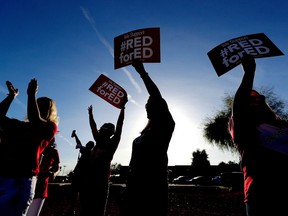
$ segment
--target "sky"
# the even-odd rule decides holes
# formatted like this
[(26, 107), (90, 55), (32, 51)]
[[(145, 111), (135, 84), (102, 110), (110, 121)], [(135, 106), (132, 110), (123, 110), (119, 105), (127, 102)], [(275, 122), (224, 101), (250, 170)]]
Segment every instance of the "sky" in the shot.
[(33, 78), (38, 79), (39, 87), (37, 97), (46, 96), (55, 100), (60, 120), (56, 141), (59, 151), (63, 175), (72, 170), (77, 162), (78, 152), (75, 141), (71, 136), (72, 130), (76, 130), (83, 145), (93, 139), (88, 120), (88, 106), (93, 105), (94, 117), (99, 128), (105, 122), (116, 123), (120, 110), (116, 108), (88, 90), (100, 74), (104, 74), (117, 83), (127, 91), (129, 98), (125, 111), (125, 117), (121, 141), (112, 162), (127, 166), (130, 160), (133, 140), (137, 137), (147, 122), (145, 107), (148, 94), (139, 75), (131, 65), (114, 70), (114, 37), (138, 29), (155, 27), (160, 28), (161, 63), (143, 63), (146, 69), (166, 100), (176, 124), (175, 130), (168, 149), (169, 165), (190, 165), (192, 161), (192, 153), (198, 149), (206, 151), (211, 165), (217, 165), (221, 162), (239, 162), (239, 156), (217, 148), (203, 137), (203, 122), (223, 107), (224, 96), (235, 92), (239, 85), (243, 74), (242, 69), (238, 66), (222, 76), (218, 77), (207, 55), (209, 51), (218, 45), (230, 39), (250, 34), (264, 33), (285, 55), (258, 59), (254, 86), (272, 87), (275, 94), (286, 102), (287, 98), (288, 63), (287, 59), (288, 41), (287, 14), (288, 2), (284, 0), (267, 1), (229, 0), (182, 0), (178, 1), (166, 0), (127, 1), (111, 0), (52, 0), (46, 1), (0, 0), (0, 101), (7, 95), (6, 80), (11, 81), (20, 93), (8, 112), (9, 117), (23, 120), (26, 115), (27, 96), (26, 92), (29, 81)]

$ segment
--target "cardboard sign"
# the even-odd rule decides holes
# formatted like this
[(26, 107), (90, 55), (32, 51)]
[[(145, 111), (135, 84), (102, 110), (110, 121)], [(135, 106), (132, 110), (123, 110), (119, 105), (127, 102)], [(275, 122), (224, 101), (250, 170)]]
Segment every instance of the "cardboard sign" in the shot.
[(207, 53), (210, 60), (218, 76), (220, 76), (232, 69), (241, 63), (241, 58), (243, 57), (243, 53), (247, 52), (246, 53), (253, 56), (254, 58), (258, 58), (275, 56), (284, 55), (268, 37), (263, 33), (259, 33), (257, 34), (253, 34), (240, 37), (229, 40), (217, 46)]
[(114, 68), (117, 69), (131, 64), (134, 59), (139, 59), (143, 62), (160, 62), (160, 28), (147, 28), (143, 29), (140, 29), (126, 33), (114, 38)]
[(91, 91), (114, 106), (120, 109), (124, 98), (127, 98), (127, 94), (125, 90), (120, 86), (116, 83), (104, 75), (102, 73), (92, 85), (89, 89)]

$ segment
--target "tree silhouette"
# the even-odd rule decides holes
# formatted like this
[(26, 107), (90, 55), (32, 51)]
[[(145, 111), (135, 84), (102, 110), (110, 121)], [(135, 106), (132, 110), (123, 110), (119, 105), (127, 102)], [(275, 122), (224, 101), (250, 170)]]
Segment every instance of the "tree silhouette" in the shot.
[[(223, 105), (222, 110), (216, 112), (213, 117), (208, 117), (204, 120), (203, 127), (203, 135), (205, 139), (209, 141), (210, 144), (215, 145), (220, 149), (229, 151), (233, 153), (237, 153), (237, 150), (233, 143), (230, 135), (227, 129), (229, 119), (231, 115), (234, 95), (226, 93), (223, 99)], [(283, 100), (276, 96), (277, 95), (273, 92), (273, 88), (263, 87), (257, 90), (261, 94), (265, 95), (266, 101), (275, 113), (276, 113), (284, 120), (288, 121), (288, 113), (286, 109), (287, 105)]]
[(192, 153), (192, 161), (191, 165), (194, 172), (195, 173), (197, 173), (197, 175), (204, 175), (208, 173), (209, 173), (210, 165), (210, 161), (208, 159), (208, 155), (205, 150), (200, 151), (198, 148), (197, 150)]

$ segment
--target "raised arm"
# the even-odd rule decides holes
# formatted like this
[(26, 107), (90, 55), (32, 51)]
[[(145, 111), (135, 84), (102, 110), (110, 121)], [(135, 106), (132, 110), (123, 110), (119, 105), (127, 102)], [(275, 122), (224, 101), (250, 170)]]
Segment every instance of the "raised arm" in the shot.
[(33, 123), (37, 123), (46, 122), (46, 120), (42, 118), (39, 110), (36, 98), (36, 96), (38, 89), (38, 83), (36, 79), (34, 78), (29, 82), (27, 91), (28, 97), (27, 114), (29, 121)]
[(93, 107), (91, 104), (88, 108), (89, 120), (89, 122), (92, 133), (94, 139), (97, 143), (98, 133), (97, 125), (94, 119), (93, 112)]
[(82, 143), (81, 142), (76, 133), (76, 130), (73, 130), (72, 133), (71, 137), (74, 138), (75, 138), (76, 143), (76, 147), (75, 148), (77, 149), (83, 147)]
[(242, 80), (237, 90), (234, 98), (233, 107), (233, 114), (237, 113), (239, 107), (242, 107), (246, 105), (248, 106), (249, 100), (253, 86), (254, 79), (255, 75), (256, 66), (255, 59), (252, 57), (254, 56), (246, 55), (242, 58), (242, 64), (243, 72), (244, 72)]
[(123, 100), (123, 102), (118, 118), (116, 125), (116, 129), (115, 131), (114, 138), (115, 136), (117, 137), (118, 135), (119, 139), (119, 141), (122, 133), (122, 129), (125, 116), (125, 106), (128, 100), (127, 97)]
[(147, 90), (150, 96), (155, 97), (162, 97), (160, 92), (157, 86), (156, 85), (149, 76), (145, 69), (143, 64), (140, 60), (136, 59), (135, 59), (132, 64), (132, 65), (139, 74), (143, 80)]
[(1, 117), (6, 116), (6, 115), (11, 104), (14, 99), (19, 93), (18, 89), (15, 89), (13, 85), (10, 81), (6, 81), (6, 84), (9, 92), (5, 99), (0, 103), (0, 115)]

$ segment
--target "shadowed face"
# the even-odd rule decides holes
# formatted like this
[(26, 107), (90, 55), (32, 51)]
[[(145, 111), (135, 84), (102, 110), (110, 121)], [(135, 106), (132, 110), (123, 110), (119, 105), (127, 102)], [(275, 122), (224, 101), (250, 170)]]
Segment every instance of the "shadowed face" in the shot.
[(157, 114), (158, 113), (157, 109), (158, 111), (157, 106), (158, 108), (156, 101), (151, 97), (149, 97), (145, 106), (147, 114), (147, 118), (149, 119), (153, 119)]
[(258, 93), (257, 91), (253, 90), (251, 93), (250, 102), (249, 100), (250, 108), (251, 110), (255, 119), (257, 119), (258, 122), (269, 122), (275, 120), (275, 114), (266, 102), (265, 100), (266, 100), (265, 96)]
[(145, 106), (147, 114), (147, 118), (151, 120), (157, 118), (157, 119), (161, 118), (166, 115), (168, 108), (168, 107), (164, 99), (162, 98), (154, 98), (150, 96), (147, 101), (147, 102)]
[(256, 96), (251, 96), (250, 99), (249, 104), (250, 102), (250, 106), (254, 107), (256, 110), (259, 109), (263, 109), (264, 106), (266, 106), (265, 98), (266, 97), (262, 95), (258, 95)]

